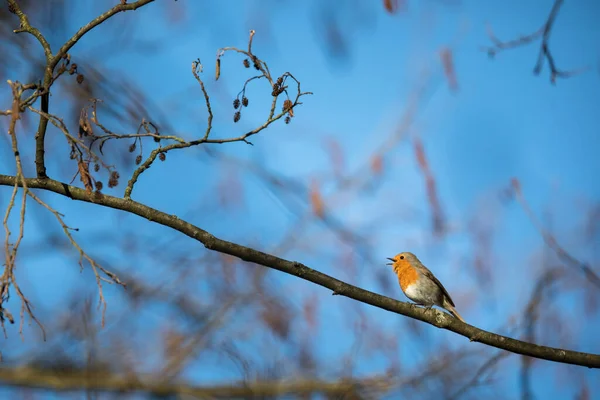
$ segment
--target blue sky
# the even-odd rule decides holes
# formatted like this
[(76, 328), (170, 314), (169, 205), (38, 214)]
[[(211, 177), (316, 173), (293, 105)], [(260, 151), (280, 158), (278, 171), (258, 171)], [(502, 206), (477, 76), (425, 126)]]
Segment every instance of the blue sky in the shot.
[[(299, 230), (299, 245), (283, 255), (367, 289), (382, 292), (376, 273), (386, 258), (406, 249), (417, 253), (447, 287), (465, 318), (478, 327), (495, 331), (523, 310), (542, 268), (543, 243), (518, 203), (500, 204), (496, 194), (515, 177), (521, 182), (526, 199), (539, 217), (550, 214), (553, 233), (566, 249), (598, 270), (598, 233), (589, 241), (581, 240), (589, 209), (599, 201), (600, 138), (599, 24), (600, 4), (592, 1), (565, 2), (557, 19), (549, 45), (558, 66), (565, 70), (589, 67), (589, 72), (550, 85), (547, 64), (539, 77), (532, 74), (539, 50), (539, 42), (500, 53), (491, 61), (480, 48), (490, 43), (485, 33), (488, 21), (498, 38), (509, 39), (538, 30), (547, 17), (553, 2), (408, 1), (408, 10), (393, 16), (384, 12), (381, 2), (346, 1), (324, 5), (317, 0), (310, 2), (273, 1), (169, 2), (117, 16), (106, 24), (106, 30), (128, 30), (118, 41), (100, 29), (89, 34), (72, 52), (73, 59), (96, 60), (95, 66), (110, 72), (107, 77), (139, 86), (177, 133), (189, 138), (203, 134), (206, 115), (200, 91), (190, 73), (190, 63), (199, 56), (205, 66), (205, 78), (215, 111), (214, 137), (236, 136), (264, 121), (271, 89), (254, 85), (248, 93), (251, 104), (238, 125), (232, 123), (231, 101), (250, 72), (241, 67), (241, 58), (228, 53), (223, 58), (221, 80), (213, 80), (215, 49), (225, 46), (245, 47), (249, 28), (257, 30), (252, 49), (278, 74), (290, 70), (314, 96), (306, 96), (290, 126), (278, 122), (252, 139), (254, 146), (236, 143), (214, 148), (226, 155), (260, 164), (278, 175), (295, 179), (308, 187), (314, 179), (321, 184), (329, 212), (366, 240), (367, 253), (340, 243), (328, 229), (314, 221)], [(215, 162), (200, 149), (168, 153), (166, 163), (158, 163), (142, 175), (132, 196), (137, 200), (182, 217), (220, 237), (267, 250), (275, 249), (299, 218), (282, 205), (275, 193), (249, 171)], [(176, 245), (182, 254), (205, 253), (202, 247), (174, 233), (131, 216), (46, 195), (45, 199), (67, 216), (67, 222), (79, 226), (85, 244), (102, 257), (152, 281), (160, 264), (153, 255), (131, 260), (125, 252), (88, 237), (113, 231)], [(66, 294), (56, 292), (58, 287), (90, 288), (94, 284), (89, 270), (80, 275), (76, 260), (63, 252), (41, 257), (30, 250), (44, 237), (37, 233), (53, 220), (32, 204), (36, 217), (28, 222), (22, 278), (39, 310), (50, 311), (66, 301)], [(542, 321), (565, 318), (566, 340), (544, 328), (538, 334), (545, 344), (598, 353), (598, 312), (588, 316), (582, 312), (584, 278), (578, 270), (570, 270), (570, 285), (560, 286)], [(362, 169), (393, 133), (424, 76), (428, 85), (406, 138), (385, 153), (383, 184), (373, 193), (350, 194), (337, 191), (326, 146), (333, 140), (341, 147), (347, 174)], [(320, 302), (319, 342), (323, 359), (346, 353), (355, 337), (345, 334), (351, 300), (332, 298), (328, 292), (296, 279), (270, 272), (269, 283), (287, 292), (290, 303), (298, 306), (313, 293)], [(598, 372), (539, 361), (533, 371), (533, 394), (556, 399), (574, 396), (583, 381), (598, 393)], [(440, 240), (432, 238), (424, 181), (415, 159), (410, 138), (422, 139), (443, 210), (453, 231)], [(407, 367), (434, 354), (436, 346), (471, 347), (464, 338), (430, 327), (421, 327), (430, 343), (413, 343), (398, 333), (401, 363)], [(492, 226), (491, 287), (482, 287), (475, 277), (473, 263), (474, 243), (468, 231), (471, 221)], [(517, 356), (504, 361), (495, 383), (483, 393), (511, 398), (519, 394)], [(68, 28), (52, 37), (53, 49), (108, 5), (100, 1), (94, 6), (75, 4)], [(216, 184), (229, 175), (236, 177), (243, 200), (232, 209), (214, 211)], [(348, 49), (344, 56), (334, 55), (327, 44), (319, 21), (326, 15), (334, 15)], [(408, 328), (405, 319), (370, 307), (357, 307), (389, 333)], [(442, 46), (452, 49), (459, 87), (456, 93), (450, 91), (438, 57)], [(233, 373), (228, 365), (209, 370), (191, 367), (185, 375), (203, 381), (226, 380)], [(383, 365), (377, 356), (363, 354), (357, 375), (381, 372)], [(2, 173), (13, 171), (9, 148), (2, 142)], [(355, 274), (339, 262), (341, 253), (354, 254), (357, 265)], [(12, 329), (6, 345), (14, 343), (16, 354), (29, 348)], [(108, 288), (109, 313), (118, 298), (118, 289)], [(384, 293), (405, 301), (390, 272), (393, 291)], [(48, 144), (62, 146), (62, 137), (53, 129)], [(56, 164), (50, 164), (50, 173), (71, 180)], [(551, 385), (544, 382), (565, 374), (573, 379)], [(186, 11), (181, 20), (174, 12), (180, 2)], [(0, 190), (0, 202), (5, 205), (9, 189)], [(148, 316), (139, 323), (153, 325), (154, 317)], [(14, 71), (16, 79), (26, 80), (26, 73)], [(122, 186), (106, 193), (122, 195)], [(29, 327), (26, 336), (33, 339), (35, 327)], [(31, 152), (24, 159), (33, 165)], [(162, 315), (160, 308), (147, 313)]]

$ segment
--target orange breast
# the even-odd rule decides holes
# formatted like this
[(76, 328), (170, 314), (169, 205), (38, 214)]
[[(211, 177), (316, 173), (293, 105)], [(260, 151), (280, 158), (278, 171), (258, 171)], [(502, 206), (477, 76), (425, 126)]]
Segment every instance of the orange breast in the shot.
[(419, 276), (416, 270), (407, 262), (397, 262), (394, 266), (394, 270), (397, 276), (402, 290), (405, 291), (409, 286), (413, 284), (418, 280)]

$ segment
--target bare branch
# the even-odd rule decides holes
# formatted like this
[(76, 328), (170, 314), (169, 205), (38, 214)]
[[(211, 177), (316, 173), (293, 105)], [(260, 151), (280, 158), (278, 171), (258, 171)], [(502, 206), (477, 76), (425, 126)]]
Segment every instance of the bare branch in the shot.
[[(591, 368), (600, 368), (600, 355), (537, 345), (485, 331), (462, 322), (442, 312), (435, 310), (427, 310), (409, 303), (399, 301), (353, 286), (297, 262), (287, 260), (241, 245), (218, 238), (208, 232), (181, 219), (129, 199), (124, 199), (106, 195), (94, 196), (79, 188), (51, 179), (28, 178), (23, 181), (28, 187), (50, 191), (74, 199), (124, 211), (137, 215), (148, 220), (174, 229), (202, 243), (207, 249), (230, 255), (245, 261), (269, 267), (314, 283), (331, 290), (335, 293), (367, 304), (425, 322), (442, 329), (446, 329), (475, 341), (518, 354), (563, 363), (584, 366)], [(0, 175), (0, 185), (8, 186), (21, 185), (18, 179), (12, 176)]]
[[(25, 311), (40, 327), (45, 338), (45, 329), (32, 312), (30, 302), (21, 291), (14, 275), (15, 264), (17, 252), (24, 233), (26, 198), (30, 197), (53, 214), (60, 224), (69, 241), (77, 250), (80, 256), (79, 264), (83, 269), (83, 259), (89, 263), (96, 277), (100, 299), (99, 306), (103, 306), (102, 323), (104, 325), (106, 305), (102, 288), (102, 281), (124, 285), (117, 276), (97, 263), (88, 255), (84, 251), (74, 239), (71, 233), (72, 228), (68, 227), (63, 220), (61, 214), (44, 202), (28, 188), (24, 177), (15, 128), (16, 122), (20, 117), (21, 96), (23, 92), (23, 88), (20, 84), (9, 81), (13, 94), (13, 103), (9, 133), (15, 158), (17, 173), (15, 177), (21, 184), (23, 195), (19, 225), (20, 227), (18, 236), (14, 244), (10, 245), (10, 231), (8, 227), (8, 220), (12, 210), (17, 192), (18, 186), (15, 184), (3, 222), (6, 234), (5, 247), (5, 269), (0, 281), (0, 314), (2, 325), (4, 321), (3, 315), (9, 316), (9, 321), (13, 322), (10, 312), (3, 309), (1, 305), (8, 297), (9, 287), (14, 287), (22, 302), (20, 329), (21, 334), (22, 332)], [(63, 121), (49, 114), (43, 113), (45, 117), (62, 130), (72, 143), (79, 141), (69, 134)], [(41, 112), (29, 107), (32, 111), (42, 114)], [(100, 275), (100, 271), (110, 279)]]
[[(16, 169), (15, 184), (3, 222), (6, 234), (5, 247), (5, 268), (0, 280), (0, 322), (4, 330), (4, 316), (6, 315), (11, 323), (15, 323), (11, 313), (3, 308), (2, 305), (9, 297), (9, 289), (11, 285), (14, 288), (21, 300), (20, 326), (19, 331), (22, 336), (23, 333), (24, 316), (26, 311), (30, 318), (36, 322), (42, 331), (45, 340), (45, 330), (43, 326), (32, 312), (32, 305), (21, 290), (16, 280), (14, 272), (16, 267), (16, 260), (18, 249), (24, 235), (24, 231), (27, 195), (29, 190), (23, 172), (22, 163), (19, 150), (16, 132), (16, 123), (20, 118), (20, 101), (23, 91), (22, 87), (18, 82), (14, 83), (9, 80), (8, 83), (11, 88), (13, 97), (11, 119), (9, 126), (8, 132), (11, 139), (11, 144), (15, 159)], [(12, 208), (13, 208), (18, 186), (22, 186), (23, 190), (19, 223), (19, 233), (16, 241), (11, 246), (10, 241), (10, 231), (8, 225), (8, 221)]]
[[(36, 37), (44, 49), (46, 60), (46, 66), (42, 82), (41, 93), (36, 94), (35, 98), (41, 94), (41, 110), (44, 114), (49, 112), (49, 96), (50, 88), (55, 80), (54, 73), (54, 69), (63, 58), (67, 56), (67, 52), (87, 33), (117, 13), (129, 10), (135, 10), (155, 0), (141, 0), (128, 4), (125, 2), (121, 2), (84, 26), (62, 46), (54, 56), (49, 45), (44, 36), (35, 28), (31, 27), (26, 16), (20, 9), (16, 0), (8, 0), (10, 8), (19, 16), (21, 23), (21, 29), (14, 32), (27, 32)], [(35, 159), (37, 176), (41, 178), (47, 177), (45, 163), (45, 148), (44, 144), (48, 120), (43, 114), (40, 119), (35, 137), (36, 145)], [(60, 75), (64, 71), (59, 71)]]
[[(209, 97), (204, 85), (204, 83), (200, 77), (203, 67), (199, 60), (192, 62), (192, 73), (194, 77), (200, 85), (206, 104), (208, 112), (207, 127), (202, 138), (196, 140), (186, 141), (182, 141), (164, 146), (159, 147), (151, 152), (147, 159), (134, 171), (127, 185), (124, 195), (124, 199), (130, 199), (133, 188), (142, 173), (148, 169), (161, 154), (163, 155), (172, 150), (183, 149), (204, 144), (221, 144), (237, 142), (243, 142), (249, 144), (248, 138), (261, 132), (275, 122), (284, 117), (288, 123), (291, 114), (293, 116), (293, 110), (296, 106), (301, 105), (300, 97), (313, 94), (310, 92), (302, 92), (300, 83), (291, 73), (286, 72), (274, 82), (266, 65), (266, 63), (254, 55), (245, 51), (232, 47), (227, 47), (219, 50), (217, 58), (219, 61), (222, 54), (227, 51), (233, 51), (241, 53), (251, 57), (254, 61), (256, 68), (264, 74), (250, 79), (244, 85), (244, 90), (247, 83), (253, 79), (265, 77), (271, 83), (273, 90), (273, 99), (267, 120), (261, 125), (252, 130), (245, 133), (240, 136), (221, 139), (213, 139), (209, 138), (212, 127), (212, 122), (213, 116)], [(278, 96), (285, 91), (287, 96), (287, 86), (283, 86), (287, 78), (294, 81), (296, 85), (296, 91), (294, 100), (287, 99), (279, 113), (275, 113)], [(254, 34), (252, 30), (251, 40)]]
[(28, 19), (27, 15), (22, 11), (16, 0), (7, 0), (9, 4), (9, 8), (18, 16), (20, 21), (20, 25), (19, 29), (12, 31), (16, 33), (26, 32), (30, 34), (36, 38), (42, 46), (47, 62), (51, 62), (52, 58), (52, 53), (51, 48), (49, 44), (45, 38), (37, 28), (31, 26)]
[[(102, 281), (112, 284), (115, 283), (126, 288), (126, 284), (120, 280), (118, 276), (105, 268), (97, 262), (85, 252), (73, 237), (71, 233), (72, 230), (77, 230), (66, 225), (60, 213), (55, 210), (30, 191), (27, 194), (32, 197), (35, 201), (53, 214), (61, 226), (65, 235), (68, 239), (72, 246), (76, 249), (79, 254), (79, 264), (82, 271), (84, 267), (83, 260), (86, 260), (91, 267), (96, 279), (97, 287), (98, 285), (99, 300), (98, 307), (102, 309), (101, 323), (103, 328), (105, 323), (105, 316), (107, 305), (103, 292)], [(109, 278), (108, 279), (101, 275), (100, 272)]]

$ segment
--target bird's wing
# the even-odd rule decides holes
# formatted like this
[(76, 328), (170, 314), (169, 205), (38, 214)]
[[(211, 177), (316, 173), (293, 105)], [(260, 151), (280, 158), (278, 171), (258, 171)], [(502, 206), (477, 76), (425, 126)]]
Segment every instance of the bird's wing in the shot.
[(451, 297), (445, 288), (442, 284), (433, 274), (429, 269), (424, 266), (418, 266), (418, 270), (423, 273), (426, 277), (430, 278), (442, 291), (443, 293), (447, 298), (450, 304), (454, 307), (455, 305)]

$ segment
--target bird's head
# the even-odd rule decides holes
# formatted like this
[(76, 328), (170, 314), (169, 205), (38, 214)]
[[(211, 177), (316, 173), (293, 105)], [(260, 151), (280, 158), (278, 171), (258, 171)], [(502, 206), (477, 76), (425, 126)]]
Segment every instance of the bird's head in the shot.
[(386, 264), (386, 265), (390, 265), (395, 267), (399, 267), (405, 264), (411, 264), (418, 260), (416, 256), (412, 253), (408, 252), (403, 252), (398, 254), (392, 258), (386, 258), (392, 262)]

